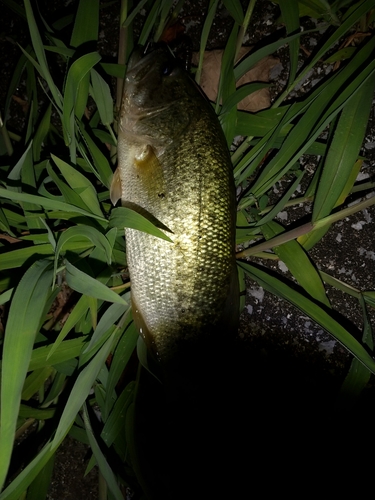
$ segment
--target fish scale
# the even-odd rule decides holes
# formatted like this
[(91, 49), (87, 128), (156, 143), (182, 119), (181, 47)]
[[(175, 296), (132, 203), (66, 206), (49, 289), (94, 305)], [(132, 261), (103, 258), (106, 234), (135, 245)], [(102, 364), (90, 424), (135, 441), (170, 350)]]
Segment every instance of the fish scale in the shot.
[[(118, 144), (119, 167), (111, 191), (113, 202), (120, 196), (123, 205), (151, 215), (169, 229), (172, 243), (137, 230), (126, 228), (126, 255), (131, 281), (133, 313), (137, 326), (146, 343), (161, 361), (170, 359), (184, 349), (185, 343), (217, 334), (219, 329), (235, 330), (238, 316), (238, 297), (235, 261), (235, 196), (231, 162), (225, 140), (217, 118), (210, 104), (187, 74), (168, 53), (159, 49), (134, 63), (130, 62), (125, 85)], [(165, 67), (174, 69), (165, 75)]]

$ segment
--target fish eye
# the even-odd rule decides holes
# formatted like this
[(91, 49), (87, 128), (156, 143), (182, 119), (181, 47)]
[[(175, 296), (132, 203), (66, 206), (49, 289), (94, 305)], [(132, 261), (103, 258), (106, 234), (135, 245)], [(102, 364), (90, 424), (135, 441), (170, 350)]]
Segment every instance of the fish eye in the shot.
[(161, 74), (164, 76), (168, 76), (171, 74), (175, 67), (174, 63), (172, 61), (168, 61), (164, 63), (163, 63), (161, 67)]

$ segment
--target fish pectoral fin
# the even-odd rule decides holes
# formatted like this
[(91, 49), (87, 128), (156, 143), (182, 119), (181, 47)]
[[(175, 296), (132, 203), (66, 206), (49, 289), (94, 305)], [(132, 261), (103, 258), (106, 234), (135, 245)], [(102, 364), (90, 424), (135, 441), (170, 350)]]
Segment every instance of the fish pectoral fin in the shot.
[(164, 177), (163, 168), (158, 155), (153, 146), (149, 144), (145, 144), (134, 156), (133, 162), (141, 181), (145, 187), (153, 192), (157, 192), (158, 196), (165, 197), (164, 188)]
[(155, 153), (151, 145), (150, 144), (146, 144), (134, 157), (134, 162), (137, 167), (141, 168), (152, 167), (153, 162), (159, 162)]
[(121, 182), (120, 171), (119, 167), (115, 170), (110, 187), (110, 199), (113, 205), (117, 205), (115, 204), (121, 199), (122, 195), (122, 187)]

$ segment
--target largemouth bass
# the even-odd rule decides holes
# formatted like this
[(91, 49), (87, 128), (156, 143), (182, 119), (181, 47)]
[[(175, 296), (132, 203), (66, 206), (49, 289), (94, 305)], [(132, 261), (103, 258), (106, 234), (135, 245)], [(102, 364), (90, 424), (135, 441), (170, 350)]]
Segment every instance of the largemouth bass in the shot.
[(118, 167), (111, 186), (111, 199), (114, 203), (121, 198), (122, 205), (132, 208), (157, 220), (171, 231), (167, 233), (172, 243), (137, 230), (126, 228), (126, 256), (130, 274), (133, 311), (135, 321), (141, 335), (158, 360), (167, 361), (199, 339), (218, 336), (236, 329), (238, 314), (238, 296), (235, 260), (235, 194), (230, 156), (222, 130), (212, 106), (197, 86), (169, 52), (160, 48), (143, 57), (134, 54), (130, 61), (126, 78), (119, 124), (118, 147)]

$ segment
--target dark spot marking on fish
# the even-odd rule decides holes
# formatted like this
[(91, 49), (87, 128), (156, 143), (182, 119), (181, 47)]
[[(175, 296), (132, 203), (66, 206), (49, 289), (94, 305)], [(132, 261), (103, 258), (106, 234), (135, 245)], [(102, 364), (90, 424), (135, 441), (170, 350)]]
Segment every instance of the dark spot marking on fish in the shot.
[(164, 197), (165, 199), (165, 194), (163, 193), (158, 193), (158, 197), (163, 199)]

